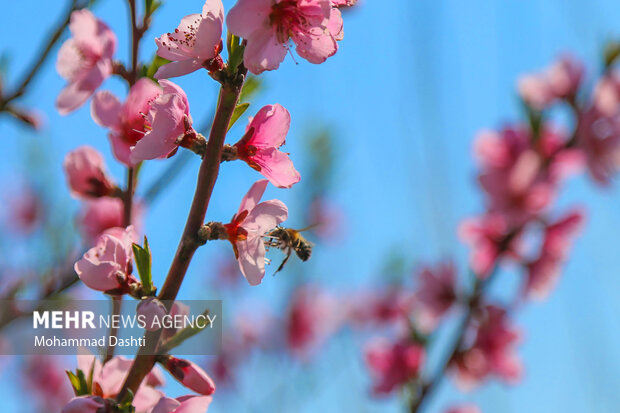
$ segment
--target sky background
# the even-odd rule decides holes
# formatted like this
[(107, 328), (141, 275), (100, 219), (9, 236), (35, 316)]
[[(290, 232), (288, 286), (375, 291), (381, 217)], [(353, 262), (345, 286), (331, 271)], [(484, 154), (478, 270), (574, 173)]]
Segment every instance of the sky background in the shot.
[[(329, 195), (346, 211), (346, 230), (340, 242), (317, 246), (309, 270), (284, 272), (277, 277), (267, 277), (259, 287), (242, 286), (244, 300), (279, 301), (282, 278), (296, 276), (344, 291), (378, 281), (389, 257), (404, 256), (406, 267), (452, 257), (463, 274), (466, 270), (467, 252), (455, 236), (459, 221), (483, 210), (475, 179), (475, 164), (471, 154), (471, 142), (480, 129), (499, 127), (522, 116), (514, 85), (518, 75), (543, 68), (562, 52), (569, 52), (586, 61), (589, 76), (600, 70), (600, 53), (606, 41), (620, 38), (620, 3), (612, 0), (539, 0), (453, 1), (366, 0), (345, 16), (345, 37), (337, 54), (319, 67), (289, 56), (278, 71), (263, 75), (267, 87), (247, 113), (254, 114), (263, 104), (280, 103), (291, 112), (293, 120), (286, 147), (304, 177), (306, 137), (325, 126), (333, 133), (337, 158)], [(557, 288), (546, 302), (529, 305), (515, 319), (525, 334), (518, 351), (525, 364), (524, 382), (511, 388), (494, 382), (473, 393), (461, 394), (446, 380), (426, 410), (433, 413), (456, 401), (474, 401), (486, 412), (613, 412), (620, 403), (617, 385), (620, 374), (620, 285), (618, 251), (620, 228), (620, 196), (616, 185), (606, 190), (595, 187), (586, 176), (569, 180), (555, 206), (559, 212), (576, 203), (587, 207), (588, 219)], [(234, 398), (224, 394), (209, 411), (400, 412), (398, 399), (374, 400), (368, 397), (370, 385), (357, 339), (346, 334), (328, 345), (325, 352), (311, 365), (270, 365), (274, 360), (251, 359)], [(36, 145), (51, 161), (44, 179), (58, 196), (51, 208), (64, 211), (68, 226), (79, 203), (70, 201), (60, 166), (65, 153), (82, 144), (92, 145), (103, 152), (114, 175), (122, 181), (124, 172), (113, 160), (104, 130), (93, 123), (87, 105), (65, 118), (57, 113), (53, 104), (64, 83), (54, 70), (54, 58), (49, 61), (22, 102), (43, 112), (46, 127), (35, 135), (4, 115), (0, 118), (1, 153), (0, 180), (10, 195), (16, 171), (24, 170), (23, 142)], [(43, 35), (63, 12), (57, 2), (4, 2), (0, 28), (1, 48), (9, 60), (6, 84), (11, 85), (34, 56)], [(194, 188), (199, 159), (192, 159), (182, 175), (150, 209), (144, 222), (154, 255), (155, 283), (160, 285), (181, 233)], [(261, 177), (242, 163), (224, 164), (206, 220), (228, 220), (252, 182)], [(141, 52), (149, 60), (156, 49), (150, 38), (175, 28), (182, 16), (201, 10), (201, 0), (169, 1), (158, 11)], [(196, 124), (212, 111), (218, 86), (201, 71), (177, 80), (186, 91)], [(203, 278), (209, 276), (213, 254), (205, 250), (198, 253), (179, 296), (189, 299), (224, 299), (224, 310), (239, 303), (205, 288)], [(99, 0), (93, 11), (115, 31), (119, 39), (117, 58), (128, 61), (127, 10), (122, 0)], [(291, 207), (291, 227), (304, 220), (295, 210), (303, 196), (302, 184), (290, 190), (267, 189), (266, 199), (278, 197)], [(5, 371), (0, 382), (1, 405), (14, 412), (23, 393), (16, 393), (10, 372)], [(165, 161), (147, 163), (142, 178), (145, 184), (167, 166)], [(122, 96), (124, 85), (111, 79), (103, 86)], [(515, 284), (509, 271), (500, 277), (498, 290)], [(8, 261), (6, 248), (0, 250), (0, 263)], [(242, 131), (237, 127), (229, 138), (233, 143)], [(306, 391), (291, 391), (292, 382)], [(227, 11), (233, 2), (224, 1)]]

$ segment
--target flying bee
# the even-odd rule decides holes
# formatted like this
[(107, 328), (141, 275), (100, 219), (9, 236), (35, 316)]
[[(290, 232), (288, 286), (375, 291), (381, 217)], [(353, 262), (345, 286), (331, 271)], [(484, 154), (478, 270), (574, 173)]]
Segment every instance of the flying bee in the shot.
[(294, 251), (301, 260), (305, 262), (310, 258), (313, 245), (300, 234), (300, 232), (304, 231), (310, 228), (310, 227), (301, 230), (297, 230), (281, 227), (277, 227), (266, 235), (270, 238), (265, 244), (269, 247), (275, 247), (285, 252), (286, 256), (274, 274), (281, 270), (289, 259)]

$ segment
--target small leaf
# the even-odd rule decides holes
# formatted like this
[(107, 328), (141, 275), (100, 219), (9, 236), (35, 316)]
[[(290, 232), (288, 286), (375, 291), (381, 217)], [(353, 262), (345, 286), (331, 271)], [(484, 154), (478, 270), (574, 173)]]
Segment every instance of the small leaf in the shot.
[(153, 289), (151, 269), (152, 265), (152, 259), (150, 250), (146, 236), (144, 237), (144, 247), (134, 243), (132, 246), (137, 269), (142, 283), (144, 294), (148, 296), (152, 293)]
[(66, 369), (66, 373), (70, 381), (72, 387), (76, 396), (80, 396), (81, 395), (80, 382), (79, 378), (73, 373), (71, 371), (67, 370)]
[(171, 61), (163, 58), (157, 55), (156, 54), (148, 67), (148, 68), (146, 72), (146, 76), (154, 80), (154, 76), (158, 69), (162, 66), (171, 62)]
[(238, 105), (237, 105), (234, 110), (229, 124), (228, 130), (230, 130), (241, 116), (243, 115), (250, 105), (250, 103), (242, 103)]
[(132, 389), (127, 389), (127, 393), (123, 399), (119, 404), (122, 410), (122, 412), (127, 412), (127, 413), (135, 411), (132, 408), (132, 402), (134, 398), (134, 393), (130, 390)]
[(263, 83), (261, 79), (256, 76), (248, 76), (244, 84), (240, 97), (240, 102), (246, 102), (250, 100), (257, 94), (258, 94), (263, 87)]
[(77, 369), (75, 374), (67, 369), (66, 373), (74, 390), (75, 395), (78, 396), (90, 394), (85, 376), (82, 370)]

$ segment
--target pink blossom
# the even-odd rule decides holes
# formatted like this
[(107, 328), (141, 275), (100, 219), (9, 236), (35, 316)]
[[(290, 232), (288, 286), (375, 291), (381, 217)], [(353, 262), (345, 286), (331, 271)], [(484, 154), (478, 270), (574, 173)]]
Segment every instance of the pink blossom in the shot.
[(247, 40), (244, 56), (244, 64), (253, 74), (259, 74), (266, 70), (277, 69), (289, 50), (289, 40), (293, 41), (300, 56), (315, 64), (323, 63), (327, 58), (335, 54), (338, 49), (337, 41), (343, 38), (341, 13), (338, 9), (341, 1), (333, 3), (327, 0), (240, 0), (229, 12), (227, 18), (227, 25), (232, 33)]
[(151, 103), (147, 118), (147, 122), (151, 127), (131, 150), (130, 159), (133, 164), (144, 160), (167, 157), (173, 154), (184, 139), (190, 139), (197, 134), (192, 127), (192, 120), (189, 110), (189, 104), (185, 92), (177, 85), (167, 80), (160, 80), (159, 83), (163, 90), (162, 94)]
[(87, 243), (93, 243), (106, 229), (123, 226), (123, 203), (121, 199), (117, 198), (112, 198), (105, 197), (86, 202), (83, 210), (78, 218), (78, 226)]
[(300, 181), (300, 175), (295, 168), (287, 153), (278, 150), (285, 142), (286, 136), (290, 126), (290, 113), (279, 104), (264, 106), (250, 122), (245, 135), (234, 146), (237, 150), (238, 157), (270, 180), (273, 185), (282, 188), (289, 188), (294, 184)]
[(449, 408), (444, 412), (447, 413), (481, 413), (481, 411), (476, 405), (470, 404), (462, 404), (464, 405), (454, 406)]
[(78, 397), (75, 397), (68, 402), (62, 410), (61, 413), (97, 413), (101, 411), (106, 411), (100, 409), (105, 409), (106, 405), (105, 400), (100, 397), (96, 396), (82, 396)]
[(212, 397), (208, 396), (197, 396), (187, 395), (189, 396), (184, 396), (174, 399), (166, 397), (162, 397), (150, 413), (203, 413), (207, 412), (208, 407), (212, 400)]
[(487, 196), (488, 211), (501, 213), (505, 215), (511, 225), (517, 226), (534, 217), (550, 204), (555, 194), (557, 183), (553, 176), (547, 172), (545, 165), (553, 160), (553, 156), (560, 150), (563, 140), (558, 134), (548, 128), (542, 128), (538, 142), (535, 147), (529, 128), (521, 127), (507, 128), (498, 133), (488, 132), (480, 134), (476, 142), (476, 150), (482, 170), (479, 177), (479, 181)]
[(455, 303), (457, 298), (456, 285), (456, 272), (452, 262), (442, 262), (434, 268), (428, 267), (423, 267), (419, 272), (418, 278), (419, 286), (416, 295), (417, 310), (419, 322), (428, 331), (432, 331), (445, 315), (452, 307)]
[(212, 379), (199, 367), (196, 364), (186, 360), (171, 357), (165, 364), (166, 369), (184, 386), (191, 390), (203, 395), (208, 396), (215, 392), (215, 385)]
[(66, 379), (66, 375), (58, 358), (50, 355), (38, 355), (27, 358), (23, 374), (24, 383), (41, 404), (49, 409), (56, 411), (60, 409), (72, 396), (71, 387)]
[(371, 326), (371, 327), (397, 323), (406, 319), (413, 309), (414, 300), (414, 296), (401, 285), (397, 285), (384, 288), (373, 288), (367, 291), (363, 291), (352, 295), (348, 304), (348, 316), (349, 320), (354, 326), (359, 327)]
[(471, 347), (460, 353), (452, 360), (451, 364), (456, 374), (457, 383), (464, 388), (468, 389), (473, 387), (492, 375), (496, 376), (508, 382), (515, 382), (520, 379), (522, 371), (521, 363), (517, 358), (513, 349), (520, 336), (517, 330), (512, 327), (504, 309), (491, 305), (487, 305), (484, 310), (483, 318), (475, 328), (475, 335)]
[(133, 227), (129, 226), (125, 231), (111, 231), (100, 236), (95, 247), (92, 248), (85, 253), (82, 259), (75, 263), (74, 268), (81, 280), (90, 288), (101, 291), (123, 290), (127, 288), (128, 284), (135, 281), (131, 274), (131, 265), (133, 257), (132, 244), (136, 237)]
[[(115, 398), (120, 391), (133, 362), (121, 356), (116, 356), (102, 366), (101, 362), (93, 356), (86, 355), (78, 356), (78, 369), (82, 370), (87, 378), (92, 374), (93, 380), (93, 388), (99, 388), (101, 393), (100, 396), (104, 398)], [(135, 394), (132, 404), (136, 409), (136, 413), (150, 413), (159, 400), (164, 396), (162, 392), (147, 384), (148, 383), (160, 383), (160, 380), (154, 380), (152, 375), (161, 376), (161, 374), (150, 372), (138, 389)]]
[(424, 361), (425, 355), (425, 350), (420, 344), (403, 340), (393, 343), (383, 339), (376, 339), (369, 344), (366, 349), (366, 363), (371, 371), (371, 375), (375, 378), (375, 383), (373, 387), (373, 392), (378, 395), (386, 395), (399, 388), (403, 385), (417, 376)]
[(43, 222), (45, 215), (45, 210), (43, 200), (37, 190), (30, 184), (20, 182), (19, 188), (16, 193), (3, 200), (8, 207), (6, 211), (6, 216), (3, 216), (3, 220), (8, 227), (21, 235), (29, 235), (38, 229)]
[(118, 98), (108, 91), (101, 91), (96, 93), (91, 103), (91, 116), (97, 124), (110, 130), (109, 137), (114, 155), (121, 162), (128, 166), (135, 166), (136, 162), (130, 161), (130, 150), (144, 135), (150, 129), (151, 125), (146, 119), (146, 115), (149, 111), (151, 103), (162, 93), (162, 89), (155, 83), (147, 78), (141, 78), (130, 89), (125, 102), (121, 103)]
[(512, 245), (506, 246), (503, 241), (509, 236), (509, 229), (505, 217), (500, 214), (487, 214), (482, 216), (465, 220), (459, 225), (459, 236), (472, 250), (470, 254), (470, 265), (475, 274), (480, 278), (484, 278), (488, 277), (495, 266), (501, 255), (505, 252), (506, 248), (510, 249)]
[(144, 320), (146, 331), (155, 331), (160, 330), (163, 318), (167, 313), (166, 308), (163, 303), (155, 298), (151, 297), (143, 300), (138, 304), (137, 311), (137, 315), (142, 317)]
[(243, 199), (238, 211), (233, 217), (232, 221), (225, 225), (230, 243), (231, 242), (242, 273), (251, 285), (259, 285), (265, 274), (265, 245), (262, 237), (268, 232), (287, 219), (288, 215), (288, 208), (280, 200), (270, 200), (259, 203), (268, 183), (267, 179), (255, 182)]
[[(83, 209), (78, 217), (78, 227), (86, 243), (94, 243), (100, 235), (110, 228), (123, 227), (123, 216), (124, 208), (123, 201), (119, 198), (103, 197), (94, 200), (90, 200), (84, 203)], [(141, 222), (143, 211), (143, 205), (139, 202), (134, 202), (133, 209), (132, 218), (136, 232), (140, 233)]]
[(594, 106), (580, 113), (577, 128), (578, 146), (584, 153), (587, 166), (591, 175), (595, 181), (603, 185), (608, 185), (613, 176), (620, 167), (620, 112), (610, 116), (606, 115)]
[(111, 194), (115, 186), (111, 179), (107, 176), (105, 164), (103, 157), (97, 150), (89, 146), (81, 146), (66, 155), (63, 165), (72, 194), (76, 197), (85, 197), (85, 198), (106, 196)]
[(544, 239), (539, 256), (532, 262), (528, 266), (528, 275), (525, 290), (525, 294), (530, 297), (540, 299), (545, 298), (556, 283), (560, 273), (562, 263), (568, 258), (568, 253), (570, 249), (573, 239), (577, 234), (582, 226), (584, 219), (583, 213), (579, 211), (574, 211), (567, 214), (559, 220), (549, 225), (545, 228)]
[(584, 76), (585, 71), (582, 63), (571, 56), (567, 55), (557, 60), (547, 71), (547, 78), (552, 91), (559, 98), (570, 99), (574, 98), (577, 93)]
[(555, 97), (545, 77), (539, 74), (532, 74), (523, 76), (518, 79), (518, 91), (522, 99), (532, 107), (538, 110), (543, 110), (552, 104), (555, 99)]
[[(157, 54), (161, 57), (173, 61), (159, 68), (155, 76), (158, 79), (180, 76), (193, 72), (203, 67), (210, 68), (213, 64), (212, 60), (218, 57), (221, 47), (221, 41), (224, 12), (222, 2), (218, 0), (207, 0), (204, 5), (201, 14), (192, 14), (184, 17), (178, 27), (174, 32), (161, 35), (156, 41), (158, 47)], [(218, 63), (222, 63), (220, 58)]]
[(94, 92), (113, 71), (112, 58), (116, 48), (116, 37), (106, 24), (99, 20), (87, 9), (83, 9), (72, 12), (69, 28), (73, 36), (64, 43), (59, 52), (56, 67), (59, 74), (68, 81), (69, 85), (61, 91), (56, 102), (56, 106), (61, 114), (66, 114), (80, 107)]
[(620, 73), (615, 70), (611, 70), (602, 77), (596, 85), (593, 94), (593, 100), (592, 105), (600, 115), (602, 117), (606, 116), (610, 117), (616, 115), (620, 107)]
[(582, 64), (569, 56), (564, 56), (557, 61), (543, 73), (527, 75), (520, 78), (518, 82), (518, 87), (520, 95), (529, 105), (538, 110), (542, 110), (548, 107), (558, 99), (574, 99), (582, 80), (584, 71)]
[(338, 308), (338, 304), (335, 298), (314, 286), (302, 286), (293, 293), (286, 317), (286, 342), (290, 350), (297, 356), (306, 356), (325, 342), (330, 335), (334, 333), (341, 323)]

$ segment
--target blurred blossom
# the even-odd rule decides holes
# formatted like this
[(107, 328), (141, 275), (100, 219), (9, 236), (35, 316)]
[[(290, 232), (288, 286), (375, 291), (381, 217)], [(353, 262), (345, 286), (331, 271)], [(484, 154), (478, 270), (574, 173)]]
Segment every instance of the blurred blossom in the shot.
[(620, 112), (610, 116), (605, 115), (594, 106), (580, 113), (578, 121), (577, 134), (579, 147), (585, 155), (587, 165), (590, 173), (596, 182), (603, 185), (608, 185), (613, 176), (618, 170), (620, 166)]
[(57, 357), (49, 355), (28, 356), (25, 362), (25, 367), (23, 371), (23, 379), (25, 384), (33, 393), (39, 403), (52, 411), (58, 411), (66, 403), (71, 399), (72, 395), (71, 387), (67, 379), (67, 377)]
[(497, 214), (487, 214), (479, 217), (471, 218), (464, 220), (459, 227), (459, 236), (472, 250), (470, 254), (470, 265), (473, 272), (480, 278), (484, 278), (488, 277), (494, 268), (504, 248), (503, 241), (509, 234), (509, 229), (504, 216)]
[(413, 292), (408, 291), (400, 285), (395, 286), (381, 287), (374, 288), (370, 290), (351, 294), (348, 299), (348, 321), (354, 326), (362, 327), (371, 326), (383, 326), (391, 324), (397, 324), (406, 320), (414, 305), (414, 296)]
[(308, 356), (327, 340), (330, 335), (334, 334), (344, 321), (343, 306), (332, 296), (325, 291), (315, 286), (306, 285), (300, 287), (293, 293), (286, 316), (285, 326), (286, 330), (286, 341), (289, 348), (292, 353), (302, 358)]
[(537, 259), (528, 264), (528, 268), (527, 279), (525, 289), (525, 294), (530, 297), (541, 299), (547, 296), (556, 283), (560, 273), (562, 264), (567, 260), (570, 248), (573, 240), (583, 225), (584, 215), (581, 211), (574, 211), (567, 214), (558, 220), (546, 226), (544, 233), (544, 238), (540, 253)]
[(27, 183), (19, 187), (19, 191), (6, 199), (7, 209), (5, 218), (5, 225), (10, 229), (17, 233), (28, 235), (35, 231), (42, 223), (44, 219), (45, 211), (42, 200), (39, 193)]
[(64, 42), (58, 54), (56, 66), (58, 73), (68, 81), (68, 85), (61, 91), (56, 101), (56, 105), (60, 113), (64, 115), (80, 107), (94, 92), (113, 71), (112, 58), (116, 48), (116, 36), (105, 23), (98, 19), (87, 9), (83, 9), (72, 12), (69, 27), (72, 37)]
[(552, 175), (548, 172), (549, 164), (566, 160), (566, 158), (554, 158), (567, 139), (548, 127), (543, 127), (536, 143), (529, 129), (524, 127), (504, 128), (501, 132), (487, 132), (480, 134), (476, 141), (475, 146), (481, 169), (479, 181), (487, 196), (487, 205), (490, 212), (503, 214), (511, 225), (516, 226), (521, 225), (541, 212), (554, 198), (559, 178), (564, 176)]
[(375, 339), (366, 347), (366, 362), (375, 380), (373, 388), (373, 392), (377, 395), (386, 395), (399, 388), (417, 376), (424, 362), (425, 356), (425, 351), (423, 346), (417, 343), (406, 340), (402, 340), (395, 342), (391, 342), (385, 339)]
[(454, 264), (450, 261), (440, 263), (434, 267), (425, 266), (420, 269), (417, 276), (418, 288), (415, 296), (416, 312), (416, 320), (419, 325), (424, 331), (429, 332), (433, 330), (456, 302), (457, 298), (456, 283), (456, 272)]
[(496, 306), (488, 305), (483, 309), (482, 318), (477, 325), (470, 326), (473, 330), (473, 337), (472, 344), (465, 350), (458, 353), (451, 361), (450, 366), (456, 376), (457, 385), (465, 389), (470, 389), (478, 385), (483, 381), (491, 376), (495, 376), (505, 381), (512, 383), (519, 381), (522, 375), (522, 366), (514, 351), (514, 346), (519, 340), (520, 334), (511, 324), (505, 310)]
[(82, 146), (66, 154), (63, 165), (71, 192), (73, 196), (78, 197), (93, 198), (110, 195), (115, 186), (110, 177), (108, 177), (106, 170), (105, 162), (102, 155), (95, 149), (89, 146)]
[(149, 113), (150, 105), (162, 92), (162, 88), (148, 78), (141, 78), (131, 87), (124, 103), (120, 102), (118, 98), (108, 91), (101, 91), (96, 93), (91, 103), (91, 115), (96, 124), (110, 129), (109, 137), (114, 155), (117, 160), (130, 167), (136, 164), (130, 160), (130, 149), (136, 145), (138, 141), (142, 139), (151, 126), (145, 114)]
[(444, 412), (446, 413), (481, 413), (481, 411), (476, 405), (470, 404), (464, 404), (462, 405), (454, 406), (449, 408)]
[(584, 74), (584, 69), (582, 64), (570, 56), (564, 56), (557, 61), (543, 73), (526, 75), (521, 77), (518, 81), (518, 89), (520, 94), (524, 101), (537, 110), (542, 110), (548, 107), (558, 99), (573, 99), (576, 95)]
[[(98, 237), (108, 229), (113, 228), (124, 227), (123, 222), (124, 203), (120, 198), (103, 197), (101, 198), (84, 202), (83, 208), (77, 219), (77, 224), (86, 244), (94, 244)], [(140, 233), (143, 209), (142, 205), (139, 201), (133, 203), (133, 217), (132, 221), (137, 233)]]

